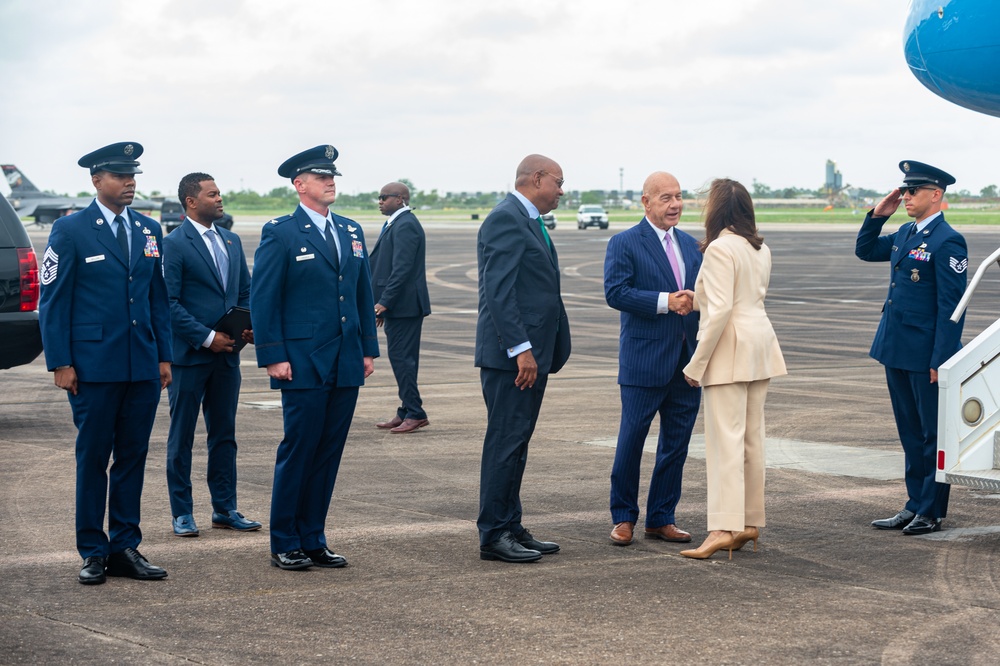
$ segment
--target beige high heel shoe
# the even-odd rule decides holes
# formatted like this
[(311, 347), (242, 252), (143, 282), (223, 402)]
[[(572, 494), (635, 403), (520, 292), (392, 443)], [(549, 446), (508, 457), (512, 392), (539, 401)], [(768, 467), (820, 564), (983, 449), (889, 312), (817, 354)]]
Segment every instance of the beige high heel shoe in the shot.
[(720, 535), (716, 535), (710, 534), (698, 549), (693, 549), (680, 551), (680, 555), (690, 558), (697, 559), (707, 559), (718, 550), (725, 549), (729, 549), (729, 559), (732, 560), (732, 549), (734, 542), (734, 538), (731, 532), (725, 532)]
[(754, 545), (754, 552), (757, 552), (757, 543), (760, 533), (758, 528), (754, 526), (744, 527), (744, 530), (734, 537), (734, 543), (731, 549), (735, 551), (739, 550), (749, 541), (753, 541)]

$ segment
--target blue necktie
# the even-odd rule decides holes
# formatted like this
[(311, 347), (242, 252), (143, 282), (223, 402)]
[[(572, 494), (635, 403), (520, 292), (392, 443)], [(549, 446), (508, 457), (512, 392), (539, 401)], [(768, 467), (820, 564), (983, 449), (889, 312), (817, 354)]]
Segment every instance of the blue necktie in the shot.
[(218, 234), (214, 229), (209, 229), (206, 233), (209, 239), (224, 290), (227, 288), (227, 283), (229, 263), (228, 255), (221, 243), (221, 239)]
[(327, 220), (325, 233), (326, 239), (329, 249), (334, 261), (334, 265), (339, 272), (339, 255), (338, 250), (334, 236), (335, 232), (329, 219)]

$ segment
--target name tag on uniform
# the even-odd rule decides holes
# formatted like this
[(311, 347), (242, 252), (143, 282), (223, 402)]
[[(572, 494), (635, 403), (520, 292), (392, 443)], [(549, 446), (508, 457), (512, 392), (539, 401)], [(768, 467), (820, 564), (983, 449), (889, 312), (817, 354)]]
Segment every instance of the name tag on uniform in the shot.
[(98, 255), (85, 258), (85, 263), (91, 263), (105, 260), (105, 254), (100, 254), (102, 255)]
[(296, 261), (298, 261), (311, 260), (315, 258), (315, 254), (307, 254), (303, 255), (299, 255), (296, 257)]

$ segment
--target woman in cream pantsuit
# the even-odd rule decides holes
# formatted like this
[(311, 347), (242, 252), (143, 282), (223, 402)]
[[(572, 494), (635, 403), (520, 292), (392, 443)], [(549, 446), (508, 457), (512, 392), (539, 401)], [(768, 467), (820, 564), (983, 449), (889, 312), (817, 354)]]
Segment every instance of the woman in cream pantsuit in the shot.
[(771, 266), (770, 252), (757, 231), (751, 197), (743, 185), (728, 179), (715, 179), (711, 185), (705, 209), (706, 238), (702, 241), (703, 263), (696, 282), (694, 307), (700, 311), (698, 347), (683, 373), (692, 386), (704, 386), (709, 537), (698, 549), (682, 551), (681, 555), (703, 560), (721, 548), (733, 551), (753, 539), (755, 550), (760, 527), (765, 525), (764, 496), (764, 404), (770, 378), (787, 373), (778, 342), (764, 307)]

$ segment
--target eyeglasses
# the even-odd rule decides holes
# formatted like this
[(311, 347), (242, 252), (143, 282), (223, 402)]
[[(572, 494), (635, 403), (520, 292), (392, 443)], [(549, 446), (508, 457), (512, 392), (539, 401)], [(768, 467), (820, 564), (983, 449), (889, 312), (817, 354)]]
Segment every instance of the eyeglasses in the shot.
[(378, 197), (378, 202), (382, 202), (388, 199), (388, 198), (395, 197), (401, 198), (401, 195), (397, 194), (380, 194)]
[(905, 187), (905, 186), (899, 188), (901, 195), (908, 192), (911, 196), (915, 195), (917, 190), (928, 189), (939, 189), (932, 186), (927, 186)]
[(565, 182), (564, 178), (557, 178), (551, 173), (545, 171), (541, 171), (540, 174), (551, 176), (554, 180), (558, 188), (562, 188)]

